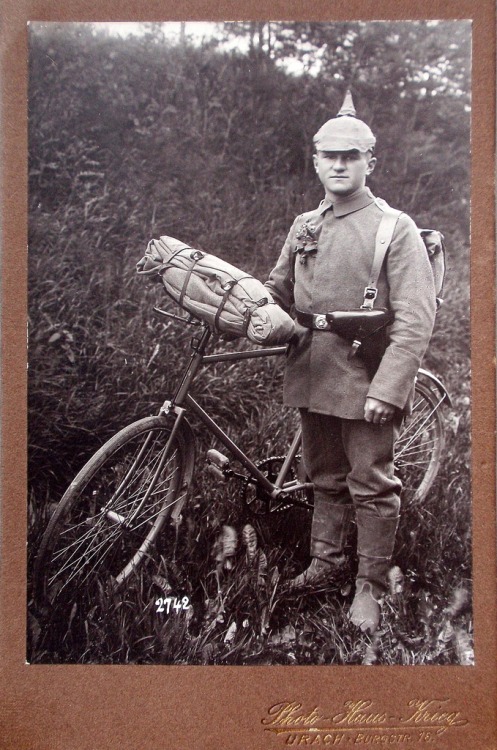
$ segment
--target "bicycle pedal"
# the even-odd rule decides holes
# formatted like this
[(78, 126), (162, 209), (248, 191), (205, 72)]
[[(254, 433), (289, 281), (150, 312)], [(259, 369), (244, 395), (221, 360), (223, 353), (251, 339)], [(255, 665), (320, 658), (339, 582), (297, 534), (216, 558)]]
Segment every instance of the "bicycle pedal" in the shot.
[(206, 455), (208, 471), (212, 473), (216, 476), (225, 479), (229, 478), (233, 473), (230, 466), (230, 459), (214, 449), (208, 450)]
[(206, 469), (209, 473), (216, 477), (225, 481), (227, 478), (226, 474), (220, 469), (216, 466), (212, 464), (207, 464)]

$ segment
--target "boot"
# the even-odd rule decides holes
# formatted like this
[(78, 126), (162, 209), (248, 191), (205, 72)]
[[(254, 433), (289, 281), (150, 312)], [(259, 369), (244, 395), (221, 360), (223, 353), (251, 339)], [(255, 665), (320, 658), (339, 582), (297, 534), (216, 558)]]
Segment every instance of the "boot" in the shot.
[(312, 522), (310, 554), (313, 559), (307, 569), (295, 578), (289, 581), (287, 585), (288, 590), (295, 590), (311, 586), (315, 586), (332, 581), (346, 561), (343, 551), (353, 510), (352, 505), (335, 504), (330, 502), (328, 497), (315, 493), (313, 518)]
[(360, 628), (362, 632), (374, 633), (379, 626), (381, 611), (381, 600), (387, 588), (387, 575), (391, 558), (393, 551), (399, 518), (395, 517), (390, 518), (370, 515), (358, 508), (357, 515), (357, 531), (358, 535), (357, 548), (359, 559), (359, 563), (356, 581), (356, 593), (349, 612), (349, 618), (353, 624)]
[(317, 587), (328, 584), (331, 584), (347, 560), (344, 555), (337, 555), (327, 561), (317, 558), (312, 558), (311, 562), (306, 570), (294, 578), (287, 582), (286, 587), (287, 591), (294, 591), (305, 588)]

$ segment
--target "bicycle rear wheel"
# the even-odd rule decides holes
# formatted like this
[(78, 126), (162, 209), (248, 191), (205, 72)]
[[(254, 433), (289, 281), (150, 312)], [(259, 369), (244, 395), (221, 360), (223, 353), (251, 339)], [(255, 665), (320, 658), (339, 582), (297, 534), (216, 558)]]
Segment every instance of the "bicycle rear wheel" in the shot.
[(111, 605), (117, 591), (136, 584), (136, 572), (151, 555), (155, 541), (168, 518), (178, 518), (188, 488), (184, 486), (187, 452), (192, 446), (187, 446), (181, 429), (171, 438), (172, 421), (162, 417), (150, 417), (129, 425), (113, 437), (92, 457), (75, 478), (61, 500), (44, 533), (34, 566), (34, 595), (38, 606), (49, 610), (52, 625), (57, 629), (59, 639), (79, 625), (88, 634), (89, 621), (102, 618)]
[(427, 495), (436, 477), (440, 464), (440, 460), (444, 445), (444, 431), (440, 407), (443, 397), (435, 393), (422, 383), (417, 382), (412, 412), (404, 420), (401, 432), (395, 446), (395, 461), (396, 471), (403, 484), (402, 497), (404, 502), (421, 502)]

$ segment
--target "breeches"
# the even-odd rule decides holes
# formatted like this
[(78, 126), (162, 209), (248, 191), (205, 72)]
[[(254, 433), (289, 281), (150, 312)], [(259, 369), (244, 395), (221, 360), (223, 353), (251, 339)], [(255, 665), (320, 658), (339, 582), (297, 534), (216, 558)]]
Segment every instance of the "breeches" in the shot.
[(399, 516), (401, 483), (394, 473), (393, 451), (403, 418), (399, 414), (383, 425), (377, 425), (361, 420), (351, 420), (310, 412), (306, 409), (301, 409), (304, 467), (315, 488), (315, 493), (335, 504), (354, 504), (355, 508), (363, 508), (368, 514), (383, 517), (395, 517)]

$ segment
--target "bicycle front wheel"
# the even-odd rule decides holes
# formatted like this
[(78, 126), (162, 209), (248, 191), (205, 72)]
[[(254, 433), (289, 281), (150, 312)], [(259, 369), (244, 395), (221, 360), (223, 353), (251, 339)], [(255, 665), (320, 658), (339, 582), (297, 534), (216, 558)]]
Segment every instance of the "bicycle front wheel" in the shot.
[(187, 491), (184, 482), (188, 448), (181, 429), (171, 438), (172, 421), (162, 417), (150, 417), (129, 425), (112, 438), (92, 457), (75, 478), (61, 500), (44, 533), (35, 564), (34, 575), (34, 592), (37, 603), (50, 609), (59, 629), (70, 628), (76, 619), (88, 628), (88, 614), (103, 611), (117, 591), (130, 583), (139, 567), (150, 557), (154, 543), (167, 520), (178, 517)]
[(403, 484), (402, 495), (404, 502), (420, 502), (425, 499), (437, 475), (444, 444), (444, 431), (440, 408), (443, 398), (418, 381), (415, 388), (414, 402), (411, 414), (405, 418), (400, 435), (395, 445), (395, 463), (396, 471)]

